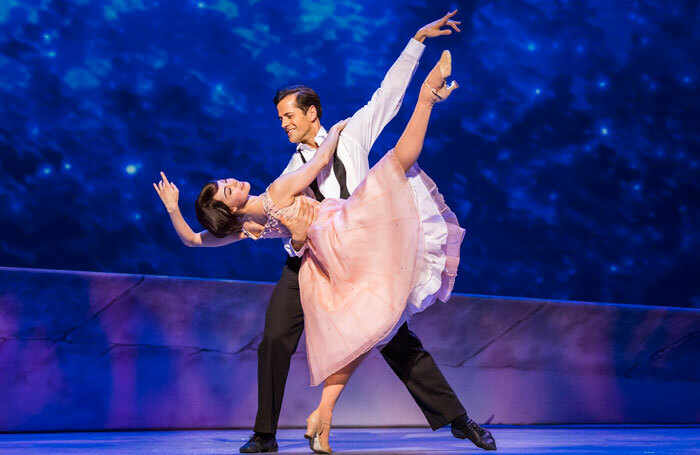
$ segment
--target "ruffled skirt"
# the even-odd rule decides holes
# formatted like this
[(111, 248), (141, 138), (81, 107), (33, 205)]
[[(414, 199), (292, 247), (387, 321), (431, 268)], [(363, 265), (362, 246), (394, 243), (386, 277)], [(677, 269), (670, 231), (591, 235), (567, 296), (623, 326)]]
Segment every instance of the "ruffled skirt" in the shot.
[(326, 199), (320, 204), (318, 217), (308, 229), (309, 251), (304, 255), (299, 275), (301, 298), (304, 314), (307, 354), (312, 385), (318, 385), (330, 375), (348, 364), (394, 333), (398, 326), (412, 315), (425, 309), (438, 299), (445, 301), (450, 297), (458, 267), (460, 248), (464, 233), (455, 215), (447, 206), (433, 181), (416, 164), (406, 173), (390, 150), (371, 170), (348, 200)]

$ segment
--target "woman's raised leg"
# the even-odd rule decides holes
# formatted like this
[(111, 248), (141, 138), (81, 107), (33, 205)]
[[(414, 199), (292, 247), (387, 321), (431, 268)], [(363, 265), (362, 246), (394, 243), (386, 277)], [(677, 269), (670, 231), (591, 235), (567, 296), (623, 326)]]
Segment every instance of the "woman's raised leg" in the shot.
[(422, 149), (433, 105), (447, 98), (458, 85), (454, 81), (447, 87), (444, 80), (451, 75), (451, 56), (450, 51), (444, 50), (437, 64), (429, 74), (422, 85), (416, 106), (412, 115), (394, 150), (394, 154), (406, 172), (417, 161)]

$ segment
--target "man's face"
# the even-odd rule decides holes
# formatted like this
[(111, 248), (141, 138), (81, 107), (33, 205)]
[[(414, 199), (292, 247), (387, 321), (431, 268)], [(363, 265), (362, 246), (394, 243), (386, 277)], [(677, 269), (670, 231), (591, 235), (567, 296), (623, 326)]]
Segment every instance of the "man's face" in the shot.
[(306, 114), (295, 104), (296, 94), (291, 94), (281, 99), (277, 106), (278, 116), (281, 122), (281, 125), (287, 135), (290, 142), (295, 143), (300, 143), (306, 141), (313, 141), (314, 137), (309, 137), (312, 133), (313, 123), (316, 119), (316, 110), (314, 106), (309, 107)]

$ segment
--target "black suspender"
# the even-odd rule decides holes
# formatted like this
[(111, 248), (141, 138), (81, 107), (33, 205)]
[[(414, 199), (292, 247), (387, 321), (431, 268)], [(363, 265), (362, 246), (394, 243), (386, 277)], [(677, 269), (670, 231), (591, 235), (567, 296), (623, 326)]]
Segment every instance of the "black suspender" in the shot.
[[(333, 156), (333, 171), (340, 185), (340, 198), (347, 199), (350, 195), (347, 186), (346, 180), (347, 180), (345, 167), (342, 161), (338, 156), (336, 151)], [(309, 186), (312, 190), (315, 196), (318, 201), (322, 201), (326, 198), (321, 192), (315, 178)], [(307, 162), (301, 150), (297, 150), (304, 164)]]

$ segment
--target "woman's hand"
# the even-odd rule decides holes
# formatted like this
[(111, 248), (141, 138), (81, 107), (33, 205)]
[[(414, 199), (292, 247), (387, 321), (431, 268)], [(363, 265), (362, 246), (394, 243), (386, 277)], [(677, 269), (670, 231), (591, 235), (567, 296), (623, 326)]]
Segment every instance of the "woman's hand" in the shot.
[(331, 131), (333, 132), (337, 132), (339, 134), (345, 128), (348, 123), (350, 119), (351, 118), (347, 118), (345, 119), (340, 121), (335, 124), (331, 127)]
[(324, 165), (328, 163), (333, 155), (335, 153), (340, 134), (349, 122), (350, 118), (347, 118), (338, 122), (331, 127), (325, 140), (317, 153), (317, 154), (323, 161)]
[(169, 182), (165, 174), (161, 170), (160, 174), (162, 179), (158, 184), (152, 183), (155, 189), (166, 208), (169, 213), (179, 211), (178, 198), (179, 200), (179, 190), (173, 182)]

